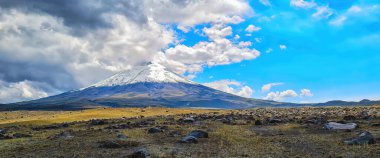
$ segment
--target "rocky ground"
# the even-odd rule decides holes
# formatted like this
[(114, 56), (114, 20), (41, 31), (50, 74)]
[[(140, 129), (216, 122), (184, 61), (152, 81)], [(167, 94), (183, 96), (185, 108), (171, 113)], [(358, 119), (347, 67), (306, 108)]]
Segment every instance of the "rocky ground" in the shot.
[[(24, 123), (8, 123), (0, 125), (0, 157), (144, 157), (380, 157), (380, 106), (371, 106), (369, 107), (337, 107), (315, 108), (306, 107), (302, 108), (263, 108), (244, 110), (219, 110), (181, 114), (170, 114), (171, 109), (167, 109), (165, 115), (159, 113), (147, 117), (143, 115), (106, 119), (79, 120), (65, 123), (43, 124), (36, 123), (36, 120)], [(148, 109), (140, 109), (141, 114), (150, 110)]]

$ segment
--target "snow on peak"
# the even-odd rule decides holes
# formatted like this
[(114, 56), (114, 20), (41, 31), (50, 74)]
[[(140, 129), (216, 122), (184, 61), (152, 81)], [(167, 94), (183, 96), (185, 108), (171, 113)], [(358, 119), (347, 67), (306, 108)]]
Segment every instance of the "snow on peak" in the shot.
[(120, 85), (126, 85), (136, 83), (146, 82), (167, 83), (181, 83), (196, 84), (196, 83), (184, 78), (177, 74), (169, 71), (163, 66), (159, 64), (155, 63), (149, 63), (146, 65), (142, 66), (138, 66), (128, 71), (122, 72), (112, 76), (89, 87), (117, 86)]

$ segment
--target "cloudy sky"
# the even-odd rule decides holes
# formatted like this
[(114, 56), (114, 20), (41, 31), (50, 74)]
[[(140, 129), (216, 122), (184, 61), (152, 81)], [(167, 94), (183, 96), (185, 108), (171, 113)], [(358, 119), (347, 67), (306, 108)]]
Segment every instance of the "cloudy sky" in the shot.
[(150, 61), (160, 62), (169, 69), (195, 81), (231, 93), (247, 97), (296, 102), (318, 102), (336, 99), (353, 100), (368, 99), (380, 99), (380, 2), (376, 0), (256, 0), (249, 1), (239, 0), (72, 0), (59, 1), (42, 0), (1, 0), (0, 5), (0, 103), (6, 103), (39, 98), (87, 86), (118, 72), (130, 69), (137, 65)]

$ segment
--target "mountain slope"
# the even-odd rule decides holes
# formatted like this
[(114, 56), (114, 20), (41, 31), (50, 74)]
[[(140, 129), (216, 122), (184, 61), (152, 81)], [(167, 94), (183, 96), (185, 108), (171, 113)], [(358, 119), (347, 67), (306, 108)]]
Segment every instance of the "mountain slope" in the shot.
[(120, 73), (113, 76), (88, 87), (79, 90), (66, 92), (58, 95), (36, 100), (11, 104), (0, 107), (0, 109), (20, 109), (35, 110), (39, 109), (54, 110), (67, 110), (93, 108), (105, 106), (118, 107), (130, 107), (153, 106), (180, 107), (197, 107), (220, 108), (247, 108), (257, 106), (270, 106), (280, 104), (272, 101), (250, 99), (241, 97), (227, 93), (193, 82), (165, 69), (162, 65), (151, 63), (147, 65), (137, 67), (132, 70)]

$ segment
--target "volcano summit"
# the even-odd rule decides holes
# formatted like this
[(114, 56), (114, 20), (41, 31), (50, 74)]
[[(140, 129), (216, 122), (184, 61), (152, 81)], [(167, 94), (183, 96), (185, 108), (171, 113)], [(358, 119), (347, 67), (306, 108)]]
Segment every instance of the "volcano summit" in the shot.
[(155, 63), (150, 63), (143, 66), (138, 66), (131, 70), (119, 73), (86, 88), (68, 92), (53, 96), (36, 100), (10, 104), (5, 106), (1, 106), (1, 109), (19, 109), (32, 110), (41, 109), (62, 110), (83, 109), (101, 107), (137, 107), (154, 106), (177, 107), (195, 107), (218, 108), (247, 108), (257, 106), (272, 106), (279, 103), (272, 101), (260, 100), (245, 98), (224, 92), (196, 83), (168, 70), (162, 65)]

